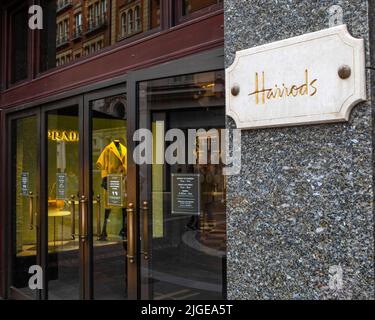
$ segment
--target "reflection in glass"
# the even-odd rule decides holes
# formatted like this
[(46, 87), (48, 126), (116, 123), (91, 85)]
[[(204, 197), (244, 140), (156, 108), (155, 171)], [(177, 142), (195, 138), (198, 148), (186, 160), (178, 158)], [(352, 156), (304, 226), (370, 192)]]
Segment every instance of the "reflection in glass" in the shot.
[(78, 225), (79, 159), (79, 135), (78, 108), (76, 106), (56, 110), (48, 113), (48, 210), (48, 293), (49, 299), (79, 299), (79, 256)]
[(207, 7), (223, 2), (223, 0), (181, 0), (183, 3), (183, 15), (188, 15), (195, 12)]
[(115, 96), (97, 100), (91, 102), (92, 122), (92, 176), (94, 197), (98, 200), (93, 212), (94, 230), (94, 298), (119, 300), (127, 298), (127, 261), (126, 257), (127, 241), (126, 209), (127, 205), (127, 131), (126, 96)]
[(25, 6), (20, 9), (11, 15), (10, 22), (11, 20), (11, 57), (12, 61), (11, 76), (10, 82), (13, 83), (26, 79), (28, 75), (27, 73), (28, 67), (28, 24), (26, 23), (28, 20), (28, 8), (29, 7)]
[[(211, 161), (222, 151), (212, 146), (220, 146), (221, 131), (225, 126), (224, 97), (224, 73), (219, 71), (163, 79), (140, 83), (140, 128), (149, 127), (147, 115), (150, 110), (158, 110), (151, 113), (151, 125), (153, 136), (153, 164), (149, 166), (144, 165), (140, 167), (139, 178), (140, 183), (139, 187), (140, 201), (149, 201), (149, 209), (140, 217), (142, 226), (146, 220), (149, 224), (142, 229), (141, 241), (149, 241), (141, 244), (151, 258), (141, 260), (143, 273), (147, 277), (142, 281), (152, 299), (160, 300), (165, 299), (222, 299), (225, 295), (226, 224), (226, 180), (222, 173), (224, 167), (221, 162), (217, 164)], [(185, 164), (171, 165), (157, 161), (156, 153), (163, 154), (168, 146), (164, 140), (165, 133), (171, 129), (179, 129), (185, 134), (185, 146), (188, 146), (188, 129), (205, 129), (197, 137), (192, 153), (198, 157), (206, 148), (208, 164), (188, 163), (189, 153), (185, 154)], [(187, 174), (195, 177), (199, 176), (200, 192), (196, 197), (199, 214), (185, 213), (172, 213), (171, 202), (175, 192), (171, 187), (171, 179), (174, 174)], [(142, 202), (138, 204), (142, 208)]]
[(37, 235), (36, 218), (37, 196), (36, 191), (37, 169), (37, 147), (38, 143), (37, 134), (37, 121), (35, 116), (17, 120), (12, 127), (12, 194), (12, 233), (15, 238), (12, 242), (13, 246), (12, 250), (13, 254), (12, 281), (12, 286), (21, 290), (30, 297), (35, 297), (35, 291), (31, 291), (28, 286), (29, 276), (29, 267), (37, 264)]
[(40, 71), (43, 72), (55, 67), (56, 63), (56, 43), (55, 39), (56, 33), (56, 1), (46, 0), (41, 0), (41, 5), (43, 9), (44, 15), (43, 19), (44, 27), (40, 32)]
[(45, 13), (47, 27), (42, 30), (41, 34), (40, 51), (41, 49), (40, 71), (44, 71), (54, 67), (63, 65), (80, 58), (94, 53), (121, 40), (152, 30), (160, 26), (160, 0), (50, 0), (42, 0), (41, 4)]

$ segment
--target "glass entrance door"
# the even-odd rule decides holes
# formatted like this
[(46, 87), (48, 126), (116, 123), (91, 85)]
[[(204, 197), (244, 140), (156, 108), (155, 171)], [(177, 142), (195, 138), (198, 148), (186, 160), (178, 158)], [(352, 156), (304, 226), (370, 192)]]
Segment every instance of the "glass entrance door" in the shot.
[(80, 160), (82, 144), (79, 126), (79, 104), (64, 103), (61, 107), (46, 112), (46, 131), (47, 135), (46, 152), (46, 167), (42, 168), (46, 173), (47, 182), (44, 186), (47, 196), (45, 203), (47, 210), (45, 217), (47, 221), (46, 225), (47, 237), (46, 249), (47, 257), (47, 275), (48, 299), (55, 300), (75, 300), (81, 298), (84, 285), (80, 275), (80, 270), (83, 270), (84, 261), (83, 252), (85, 239), (81, 225), (85, 220), (85, 211), (81, 205), (84, 195), (82, 184), (80, 185), (82, 167)]
[(217, 71), (143, 82), (139, 82), (139, 127), (144, 130), (138, 138), (141, 146), (135, 156), (139, 158), (139, 200), (141, 255), (141, 290), (143, 299), (169, 300), (210, 299), (225, 299), (226, 231), (226, 204), (225, 191), (226, 185), (221, 160), (221, 132), (225, 127), (224, 94), (224, 75), (222, 71)]
[(135, 178), (131, 164), (132, 146), (132, 130), (135, 117), (129, 110), (124, 86), (119, 87), (89, 95), (85, 97), (85, 106), (89, 129), (88, 134), (89, 156), (89, 199), (93, 204), (89, 211), (90, 236), (89, 240), (92, 245), (90, 255), (92, 262), (92, 276), (90, 284), (92, 292), (92, 298), (100, 300), (114, 300), (137, 299), (137, 284), (136, 232), (137, 228), (136, 209), (133, 204)]
[(9, 217), (11, 227), (9, 232), (10, 256), (8, 267), (10, 271), (9, 284), (9, 294), (11, 298), (16, 298), (37, 299), (41, 291), (30, 289), (29, 282), (29, 270), (40, 263), (40, 230), (39, 225), (40, 213), (39, 169), (38, 165), (39, 153), (39, 129), (38, 131), (39, 120), (37, 112), (32, 112), (28, 114), (21, 115), (10, 120), (10, 156), (9, 160), (10, 168), (10, 213)]
[[(137, 235), (138, 223), (136, 215), (137, 209), (133, 205), (135, 197), (135, 167), (130, 165), (129, 156), (132, 152), (131, 139), (136, 118), (129, 119), (124, 85), (102, 92), (70, 99), (37, 108), (34, 114), (10, 116), (10, 152), (9, 163), (10, 169), (11, 222), (9, 244), (11, 244), (8, 280), (12, 298), (65, 300), (88, 299), (138, 299)], [(32, 290), (29, 282), (31, 275), (29, 271), (33, 265), (42, 268), (43, 290)]]
[[(225, 180), (221, 173), (222, 165), (213, 163), (165, 162), (165, 155), (175, 138), (166, 141), (166, 134), (172, 129), (178, 129), (186, 148), (183, 159), (200, 155), (207, 141), (217, 141), (220, 134), (209, 134), (196, 141), (193, 153), (187, 151), (189, 129), (221, 130), (225, 125), (225, 97), (222, 47), (160, 64), (155, 63), (146, 68), (135, 67), (128, 70), (119, 70), (118, 75), (99, 82), (99, 78), (90, 85), (34, 99), (26, 104), (1, 110), (1, 118), (5, 120), (7, 136), (3, 145), (6, 150), (6, 189), (3, 196), (5, 205), (3, 222), (5, 233), (4, 294), (10, 298), (65, 299), (216, 299), (225, 295)], [(173, 205), (179, 200), (173, 184), (184, 179), (183, 174), (194, 181), (192, 192), (195, 199), (182, 202), (188, 208), (174, 210)], [(138, 163), (134, 156), (137, 148), (142, 142), (137, 129), (148, 129), (144, 158), (151, 159), (151, 163)], [(43, 290), (33, 290), (29, 285), (32, 266), (41, 266), (43, 273)], [(217, 154), (221, 150), (211, 150), (209, 154)], [(203, 70), (220, 70), (211, 72), (199, 73)]]
[[(224, 73), (217, 71), (162, 79), (138, 83), (139, 103), (128, 104), (125, 84), (37, 108), (35, 112), (10, 117), (9, 137), (10, 145), (10, 179), (9, 242), (11, 246), (8, 279), (11, 296), (44, 299), (109, 299), (113, 300), (132, 299), (219, 299), (225, 296), (225, 267), (226, 249), (225, 182), (221, 163), (211, 160), (219, 158), (221, 130), (225, 127), (224, 100)], [(29, 272), (31, 266), (40, 266), (43, 271), (43, 290), (31, 290), (29, 281), (31, 276)], [(190, 130), (200, 130), (190, 145)], [(139, 156), (136, 151), (142, 143), (146, 147)], [(206, 162), (196, 161), (205, 153), (207, 157)], [(147, 130), (141, 133), (138, 128)]]
[(84, 181), (83, 134), (84, 130), (82, 113), (83, 101), (82, 96), (36, 108), (32, 111), (9, 115), (7, 125), (9, 129), (9, 164), (10, 172), (9, 185), (10, 213), (7, 217), (10, 221), (8, 244), (9, 251), (8, 278), (8, 294), (12, 298), (72, 300), (86, 298), (88, 294), (85, 286), (88, 277), (87, 264), (87, 201)]

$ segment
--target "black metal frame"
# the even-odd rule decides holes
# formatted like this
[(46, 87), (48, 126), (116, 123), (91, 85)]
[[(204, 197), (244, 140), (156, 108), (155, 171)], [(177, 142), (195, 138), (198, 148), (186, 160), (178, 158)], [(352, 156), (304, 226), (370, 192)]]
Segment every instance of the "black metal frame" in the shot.
[[(127, 87), (128, 89), (128, 105), (136, 106), (137, 124), (137, 129), (139, 126), (139, 83), (142, 82), (183, 75), (222, 70), (224, 67), (224, 53), (222, 48), (191, 56), (175, 61), (143, 70), (133, 72), (129, 74)], [(139, 287), (138, 294), (138, 299), (150, 300), (151, 296), (151, 288), (146, 284), (149, 282), (146, 274), (138, 272), (138, 283), (143, 284)], [(150, 186), (143, 187), (148, 194), (143, 194), (143, 199), (139, 198), (141, 196), (138, 191), (132, 198), (140, 209), (142, 202), (151, 199), (149, 194)], [(142, 247), (140, 241), (144, 236), (142, 232), (140, 216), (141, 215), (137, 214), (138, 219), (137, 223), (139, 235), (137, 247), (138, 261), (141, 261), (140, 250)], [(137, 190), (139, 190), (139, 177), (140, 167), (133, 164), (136, 168), (136, 178), (135, 178)], [(142, 261), (142, 267), (147, 269), (151, 267), (152, 259)], [(151, 109), (147, 110), (148, 128), (151, 124)], [(151, 225), (149, 225), (148, 232), (151, 233)], [(151, 248), (152, 243), (148, 243), (148, 247)], [(152, 211), (150, 203), (148, 209)]]
[[(78, 109), (78, 113), (82, 115), (83, 109), (83, 104), (82, 97), (78, 96), (72, 98), (57, 102), (40, 106), (14, 113), (8, 113), (4, 112), (4, 129), (1, 133), (9, 137), (11, 136), (12, 122), (16, 120), (31, 116), (36, 116), (37, 120), (38, 130), (37, 134), (39, 138), (37, 165), (37, 175), (39, 178), (36, 185), (37, 192), (39, 200), (36, 206), (38, 214), (37, 219), (38, 231), (37, 240), (37, 262), (44, 269), (43, 278), (43, 289), (38, 292), (37, 299), (48, 299), (48, 283), (47, 279), (48, 261), (48, 205), (47, 201), (48, 197), (48, 175), (47, 170), (41, 170), (48, 167), (47, 154), (47, 113), (56, 110), (67, 107), (76, 105)], [(1, 212), (4, 224), (1, 232), (4, 232), (3, 253), (4, 257), (11, 257), (9, 245), (12, 239), (10, 216), (12, 205), (9, 192), (12, 190), (12, 171), (5, 169), (5, 194), (3, 198), (5, 211)], [(4, 285), (2, 294), (6, 298), (14, 298), (23, 296), (27, 298), (23, 293), (14, 288), (10, 287), (10, 279), (12, 267), (10, 259), (4, 259), (4, 263), (3, 267), (4, 273), (4, 277), (3, 281)], [(4, 167), (9, 168), (11, 164), (12, 150), (12, 146), (9, 140), (3, 142), (6, 152)], [(83, 134), (84, 128), (80, 122), (79, 134)], [(84, 160), (80, 156), (80, 166), (84, 165)], [(83, 144), (78, 148), (82, 150)], [(84, 176), (80, 176), (81, 182)], [(81, 262), (85, 258), (81, 256)], [(80, 187), (82, 188), (83, 182)]]
[[(11, 272), (13, 269), (13, 254), (11, 254), (11, 248), (4, 246), (2, 253), (9, 259), (4, 259), (4, 284), (5, 282), (4, 290), (4, 297), (23, 299), (29, 300), (31, 298), (29, 297), (11, 285)], [(37, 135), (40, 139), (40, 108), (34, 108), (23, 112), (10, 116), (6, 124), (5, 130), (11, 138), (10, 139), (13, 143), (13, 126), (15, 121), (29, 117), (36, 117), (37, 127)], [(11, 193), (13, 189), (12, 186), (12, 176), (13, 170), (7, 170), (8, 179), (6, 179), (6, 187), (5, 191), (4, 205), (9, 209), (8, 212), (12, 212), (13, 205), (12, 203), (14, 195)], [(3, 219), (4, 226), (3, 230), (4, 236), (4, 243), (13, 244), (14, 235), (12, 233), (12, 227), (13, 217), (4, 214)], [(13, 146), (10, 142), (6, 148), (5, 166), (10, 169), (12, 165)], [(40, 249), (41, 243), (41, 230), (37, 228), (37, 241), (36, 245), (37, 249), (37, 255), (36, 260), (39, 265), (41, 264), (41, 253)], [(36, 174), (39, 178), (36, 182), (36, 194), (40, 194), (41, 179), (39, 170), (40, 166), (37, 164), (37, 174)], [(40, 163), (40, 144), (37, 148), (37, 156), (36, 163)], [(40, 212), (40, 201), (37, 201), (36, 206), (37, 211)], [(40, 298), (41, 292), (36, 292), (36, 298)], [(37, 224), (39, 225), (40, 214), (37, 218), (38, 219)]]
[[(93, 278), (93, 258), (94, 254), (93, 239), (93, 219), (94, 215), (92, 206), (94, 194), (93, 191), (92, 174), (93, 170), (92, 165), (92, 110), (90, 106), (90, 102), (96, 100), (108, 97), (115, 96), (127, 93), (126, 82), (122, 82), (114, 86), (95, 91), (84, 95), (84, 108), (83, 119), (85, 128), (84, 131), (84, 154), (85, 160), (84, 172), (85, 193), (88, 199), (88, 215), (87, 219), (88, 227), (87, 252), (85, 255), (88, 262), (86, 272), (87, 278), (85, 290), (86, 292), (85, 299), (94, 299), (94, 290), (95, 282)], [(128, 268), (128, 278), (132, 278), (134, 273), (134, 269)], [(132, 296), (132, 292), (137, 290), (130, 286), (128, 288), (129, 296)], [(127, 111), (128, 117), (135, 113), (129, 110), (129, 105)], [(131, 139), (129, 130), (127, 140)]]

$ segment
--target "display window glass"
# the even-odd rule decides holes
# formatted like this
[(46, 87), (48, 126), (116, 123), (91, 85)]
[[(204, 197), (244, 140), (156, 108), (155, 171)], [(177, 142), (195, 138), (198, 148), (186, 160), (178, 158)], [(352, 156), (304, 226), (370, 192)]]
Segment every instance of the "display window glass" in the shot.
[(51, 111), (47, 113), (47, 142), (48, 186), (47, 190), (48, 196), (47, 203), (48, 221), (47, 225), (48, 229), (48, 294), (50, 300), (79, 299), (79, 216), (78, 211), (79, 189), (79, 119), (77, 106), (72, 106)]
[[(226, 233), (226, 179), (223, 173), (223, 164), (212, 159), (218, 159), (221, 152), (220, 146), (221, 132), (225, 128), (224, 101), (224, 72), (218, 71), (167, 78), (139, 83), (140, 101), (140, 128), (151, 128), (153, 142), (152, 164), (140, 165), (139, 180), (140, 207), (144, 208), (144, 199), (148, 200), (147, 209), (141, 211), (142, 236), (144, 256), (152, 258), (142, 260), (143, 277), (148, 284), (153, 299), (222, 299), (225, 295)], [(168, 150), (177, 140), (169, 140), (165, 138), (172, 130), (178, 134), (182, 148), (174, 151), (172, 156), (181, 159), (175, 163), (168, 163)], [(198, 130), (192, 146), (189, 137), (189, 130)], [(201, 161), (203, 154), (207, 155), (207, 161)]]
[(13, 286), (18, 289), (31, 299), (36, 297), (35, 292), (29, 288), (29, 276), (28, 272), (30, 267), (37, 264), (37, 248), (38, 244), (37, 233), (36, 213), (37, 201), (37, 187), (36, 183), (38, 174), (37, 163), (36, 161), (38, 152), (37, 119), (34, 115), (13, 121), (12, 127), (12, 175), (13, 179), (12, 188), (12, 228), (13, 232), (12, 251), (12, 276), (11, 281)]
[(127, 218), (128, 196), (127, 192), (128, 182), (127, 105), (126, 95), (118, 95), (90, 101), (90, 109), (92, 118), (92, 186), (94, 197), (93, 217), (94, 275), (94, 299), (110, 299), (119, 300), (128, 298), (127, 290), (128, 286), (127, 261)]

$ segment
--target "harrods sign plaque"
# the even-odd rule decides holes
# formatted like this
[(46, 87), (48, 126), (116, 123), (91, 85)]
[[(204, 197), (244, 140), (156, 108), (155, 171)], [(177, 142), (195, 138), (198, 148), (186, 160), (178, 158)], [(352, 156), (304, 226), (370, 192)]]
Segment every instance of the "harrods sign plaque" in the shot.
[(331, 122), (348, 121), (351, 109), (360, 102), (366, 100), (365, 50), (363, 40), (354, 38), (349, 33), (345, 25), (316, 32), (237, 52), (234, 63), (226, 70), (227, 110), (227, 115), (233, 118), (239, 128), (245, 129), (296, 125)]

